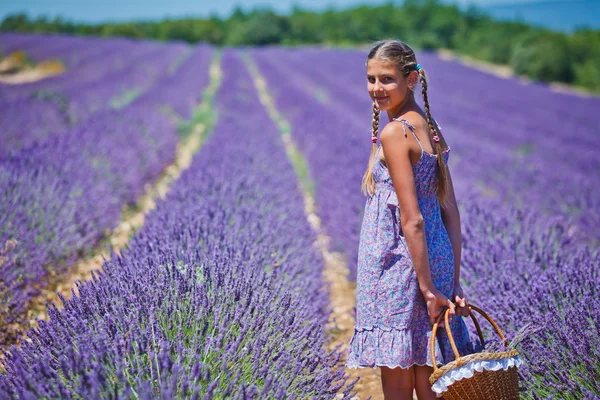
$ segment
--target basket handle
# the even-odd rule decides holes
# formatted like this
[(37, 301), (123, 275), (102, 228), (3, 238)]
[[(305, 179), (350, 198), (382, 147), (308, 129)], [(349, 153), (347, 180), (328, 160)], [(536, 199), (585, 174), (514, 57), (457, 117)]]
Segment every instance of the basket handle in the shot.
[[(430, 340), (430, 350), (434, 373), (436, 372), (438, 368), (435, 361), (435, 342), (438, 326), (441, 321), (442, 317), (444, 317), (445, 327), (451, 346), (455, 356), (456, 365), (459, 366), (463, 365), (462, 361), (451, 332), (448, 315), (450, 314), (450, 310), (448, 306), (444, 306), (441, 313), (437, 317), (432, 329), (432, 334)], [(471, 304), (467, 305), (471, 311), (476, 311), (485, 317), (495, 329), (502, 341), (506, 344), (506, 338), (498, 325), (489, 315), (479, 308)], [(470, 315), (475, 325), (482, 345), (483, 345), (484, 341), (482, 332), (478, 322), (475, 318), (474, 313), (470, 311)]]

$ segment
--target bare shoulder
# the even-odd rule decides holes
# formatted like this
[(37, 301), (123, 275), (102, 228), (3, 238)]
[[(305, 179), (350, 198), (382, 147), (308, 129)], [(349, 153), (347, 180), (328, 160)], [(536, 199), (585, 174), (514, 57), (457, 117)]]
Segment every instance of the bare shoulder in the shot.
[[(428, 123), (426, 117), (414, 111), (409, 111), (402, 117), (407, 121), (415, 128), (415, 134), (419, 137), (422, 142), (425, 140), (421, 138), (427, 138), (427, 133), (429, 129)], [(443, 135), (440, 124), (438, 123), (436, 119), (432, 117), (432, 123), (434, 131), (433, 134), (437, 134), (441, 140), (442, 147), (447, 148), (447, 143)], [(425, 136), (420, 135), (421, 132), (423, 132)]]
[(421, 126), (422, 126), (425, 121), (425, 120), (422, 115), (415, 111), (407, 111), (401, 118), (407, 121), (416, 129), (417, 129)]
[[(403, 122), (397, 120), (393, 120), (388, 123), (383, 129), (382, 134), (386, 131), (391, 132), (390, 136), (395, 136), (399, 131), (403, 138), (408, 138), (409, 127)], [(421, 125), (423, 119), (419, 113), (413, 111), (409, 111), (398, 118), (407, 122), (411, 126), (416, 130)]]
[[(382, 145), (384, 148), (388, 143), (395, 147), (401, 148), (404, 153), (409, 153), (411, 150), (416, 152), (415, 147), (417, 146), (412, 134), (410, 134), (410, 127), (403, 122), (397, 121), (390, 121), (383, 129), (380, 136)], [(408, 112), (400, 118), (406, 121), (416, 130), (420, 123), (420, 115), (415, 112)]]
[[(413, 126), (416, 132), (417, 136), (419, 136), (417, 132), (426, 132), (428, 129), (428, 125), (426, 117), (415, 111), (409, 111), (402, 117), (407, 121)], [(434, 125), (435, 127), (435, 122)]]
[(396, 122), (389, 122), (383, 129), (380, 135), (381, 143), (386, 160), (388, 158), (388, 154), (393, 153), (397, 155), (402, 154), (408, 154), (410, 149), (410, 143), (409, 138), (405, 136), (405, 131), (403, 130), (402, 123)]
[(391, 142), (405, 138), (406, 136), (403, 129), (402, 123), (392, 121), (385, 125), (380, 135), (382, 144), (385, 142)]

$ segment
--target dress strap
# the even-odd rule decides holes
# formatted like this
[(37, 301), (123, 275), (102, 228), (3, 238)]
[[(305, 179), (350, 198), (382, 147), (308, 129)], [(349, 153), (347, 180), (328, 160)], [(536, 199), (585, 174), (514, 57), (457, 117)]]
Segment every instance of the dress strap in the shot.
[(424, 151), (423, 147), (417, 136), (414, 131), (415, 129), (407, 120), (403, 119), (392, 118), (394, 120), (402, 123), (404, 125), (402, 125), (405, 137), (407, 137), (407, 134), (405, 125), (409, 127), (409, 129), (415, 138), (418, 144), (422, 151)]

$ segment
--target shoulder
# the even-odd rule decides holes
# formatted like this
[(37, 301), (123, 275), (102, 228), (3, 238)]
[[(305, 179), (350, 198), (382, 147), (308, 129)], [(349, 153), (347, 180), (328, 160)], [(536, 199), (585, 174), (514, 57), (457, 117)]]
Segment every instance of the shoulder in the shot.
[(411, 125), (415, 132), (423, 129), (427, 124), (426, 120), (423, 115), (415, 111), (409, 111), (403, 115), (402, 119), (406, 121)]
[(403, 127), (403, 123), (396, 121), (391, 121), (385, 125), (380, 135), (382, 142), (387, 141), (394, 140), (398, 136), (405, 136)]
[(380, 139), (383, 150), (387, 157), (391, 152), (397, 155), (400, 153), (408, 154), (410, 150), (409, 128), (404, 123), (395, 121), (390, 121), (383, 129), (380, 135)]
[(399, 136), (405, 139), (409, 137), (409, 132), (411, 129), (414, 131), (420, 123), (419, 115), (415, 112), (409, 112), (398, 118), (400, 120), (395, 120), (391, 121), (385, 126), (380, 135), (382, 144), (388, 138), (390, 138), (386, 141), (394, 141), (393, 137), (394, 138), (400, 139)]

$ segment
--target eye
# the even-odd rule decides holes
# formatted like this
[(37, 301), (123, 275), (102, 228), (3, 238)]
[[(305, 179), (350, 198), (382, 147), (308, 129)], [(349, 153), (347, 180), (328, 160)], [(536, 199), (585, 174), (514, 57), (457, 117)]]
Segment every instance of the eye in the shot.
[[(384, 77), (380, 80), (385, 81), (389, 81), (394, 79), (391, 77)], [(369, 82), (373, 82), (374, 81), (374, 77), (367, 77), (367, 79)]]

